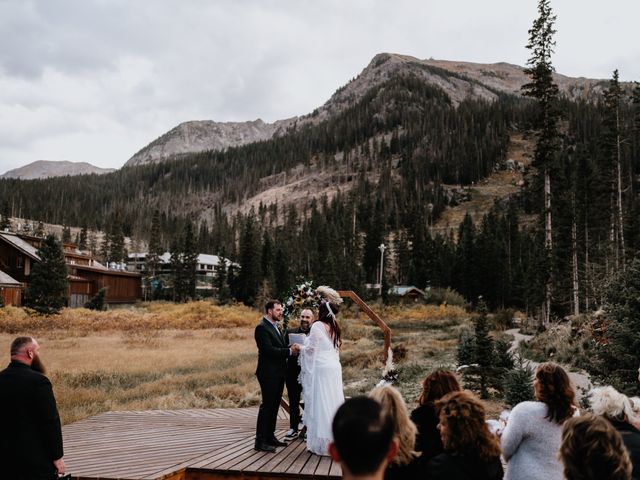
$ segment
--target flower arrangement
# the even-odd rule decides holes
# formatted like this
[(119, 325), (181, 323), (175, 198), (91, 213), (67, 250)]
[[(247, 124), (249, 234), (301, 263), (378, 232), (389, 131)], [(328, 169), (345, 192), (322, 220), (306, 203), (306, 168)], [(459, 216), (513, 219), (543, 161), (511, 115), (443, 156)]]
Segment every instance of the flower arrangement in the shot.
[(292, 288), (289, 296), (284, 302), (283, 327), (286, 331), (291, 316), (297, 317), (301, 311), (306, 308), (317, 309), (323, 299), (338, 304), (342, 303), (343, 301), (339, 294), (333, 289), (327, 286), (320, 286), (314, 289), (312, 281), (306, 281)]
[(320, 293), (313, 287), (313, 281), (306, 281), (294, 287), (293, 287), (289, 295), (284, 302), (283, 327), (286, 331), (291, 316), (297, 317), (301, 311), (306, 308), (316, 308), (319, 306), (321, 299)]
[(382, 378), (376, 386), (393, 385), (398, 379), (400, 373), (393, 361), (393, 353), (391, 348), (389, 348), (387, 354), (387, 359), (382, 374)]

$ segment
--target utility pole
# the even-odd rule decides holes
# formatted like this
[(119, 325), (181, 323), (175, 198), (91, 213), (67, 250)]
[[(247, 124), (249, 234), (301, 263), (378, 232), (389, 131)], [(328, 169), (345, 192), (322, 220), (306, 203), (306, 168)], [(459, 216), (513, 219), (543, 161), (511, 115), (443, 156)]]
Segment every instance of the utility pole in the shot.
[(382, 242), (378, 247), (381, 253), (380, 267), (379, 274), (378, 282), (379, 284), (379, 296), (383, 295), (382, 294), (382, 281), (384, 266), (384, 253), (387, 247)]

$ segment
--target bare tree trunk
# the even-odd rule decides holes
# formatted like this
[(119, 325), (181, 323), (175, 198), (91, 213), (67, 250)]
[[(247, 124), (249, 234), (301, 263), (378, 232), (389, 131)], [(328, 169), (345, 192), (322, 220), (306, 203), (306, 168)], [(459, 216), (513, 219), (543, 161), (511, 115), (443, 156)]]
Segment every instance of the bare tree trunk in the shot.
[(580, 311), (579, 296), (579, 287), (578, 264), (577, 237), (577, 227), (574, 214), (572, 221), (572, 259), (573, 301), (573, 315), (579, 315)]
[(589, 253), (589, 243), (588, 222), (589, 221), (585, 220), (585, 281), (585, 309), (588, 313), (590, 305), (590, 283), (591, 279), (590, 276)]
[[(549, 168), (545, 166), (544, 175), (544, 197), (545, 219), (545, 249), (548, 261), (551, 259), (553, 243), (552, 240), (551, 191), (551, 184)], [(550, 319), (550, 315), (552, 288), (552, 271), (547, 272), (547, 279), (545, 285), (545, 301), (543, 309), (543, 326), (548, 326)], [(550, 261), (548, 265), (550, 269), (551, 267)]]
[[(616, 223), (615, 206), (614, 193), (615, 192), (611, 191), (610, 202), (610, 222), (609, 237), (611, 253), (611, 257), (615, 260), (614, 264), (616, 269), (618, 268), (618, 247), (616, 231)], [(607, 275), (610, 273), (607, 268)]]
[(616, 170), (617, 178), (617, 206), (618, 222), (621, 256), (622, 269), (625, 270), (625, 246), (624, 231), (623, 214), (622, 191), (622, 179), (621, 156), (621, 141), (619, 131), (619, 109), (616, 109), (616, 130), (618, 133), (616, 137)]

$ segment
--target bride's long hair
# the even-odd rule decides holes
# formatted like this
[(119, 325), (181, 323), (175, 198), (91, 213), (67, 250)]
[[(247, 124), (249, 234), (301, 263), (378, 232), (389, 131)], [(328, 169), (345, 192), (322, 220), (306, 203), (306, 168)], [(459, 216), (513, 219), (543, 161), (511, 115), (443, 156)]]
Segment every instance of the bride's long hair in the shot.
[(336, 317), (339, 312), (339, 308), (337, 304), (323, 300), (320, 304), (318, 312), (318, 320), (329, 325), (331, 337), (333, 340), (334, 347), (339, 348), (341, 344), (341, 330), (336, 318)]

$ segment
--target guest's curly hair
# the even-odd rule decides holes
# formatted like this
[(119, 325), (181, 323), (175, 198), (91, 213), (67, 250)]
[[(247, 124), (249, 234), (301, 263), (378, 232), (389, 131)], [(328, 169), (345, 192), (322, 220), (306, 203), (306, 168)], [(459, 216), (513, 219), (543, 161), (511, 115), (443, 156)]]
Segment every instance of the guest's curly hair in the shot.
[(567, 480), (598, 480), (602, 479), (615, 480), (631, 480), (632, 466), (629, 455), (620, 435), (610, 422), (604, 418), (587, 412), (584, 416), (571, 418), (564, 423), (562, 434), (562, 439), (558, 455), (564, 465), (564, 475)]
[(417, 427), (410, 418), (405, 402), (397, 389), (390, 385), (385, 385), (374, 388), (368, 395), (381, 404), (384, 414), (392, 418), (394, 429), (394, 436), (398, 438), (399, 444), (398, 452), (392, 463), (399, 465), (405, 465), (410, 463), (417, 455), (415, 451), (415, 444), (417, 431)]
[(539, 386), (536, 392), (537, 399), (547, 405), (548, 411), (546, 418), (558, 424), (562, 424), (564, 421), (573, 416), (577, 408), (575, 398), (575, 392), (571, 384), (570, 378), (564, 369), (558, 365), (552, 362), (547, 362), (539, 365), (535, 372), (535, 376)]
[(423, 382), (422, 386), (423, 386), (422, 392), (419, 398), (419, 404), (423, 405), (434, 402), (450, 392), (458, 391), (462, 390), (454, 372), (442, 369), (437, 369), (428, 375)]
[(440, 412), (440, 422), (446, 429), (446, 434), (443, 439), (444, 450), (454, 455), (474, 452), (485, 461), (493, 460), (501, 455), (501, 451), (498, 439), (490, 432), (486, 422), (484, 405), (471, 392), (465, 391), (448, 393), (440, 400), (435, 403)]

